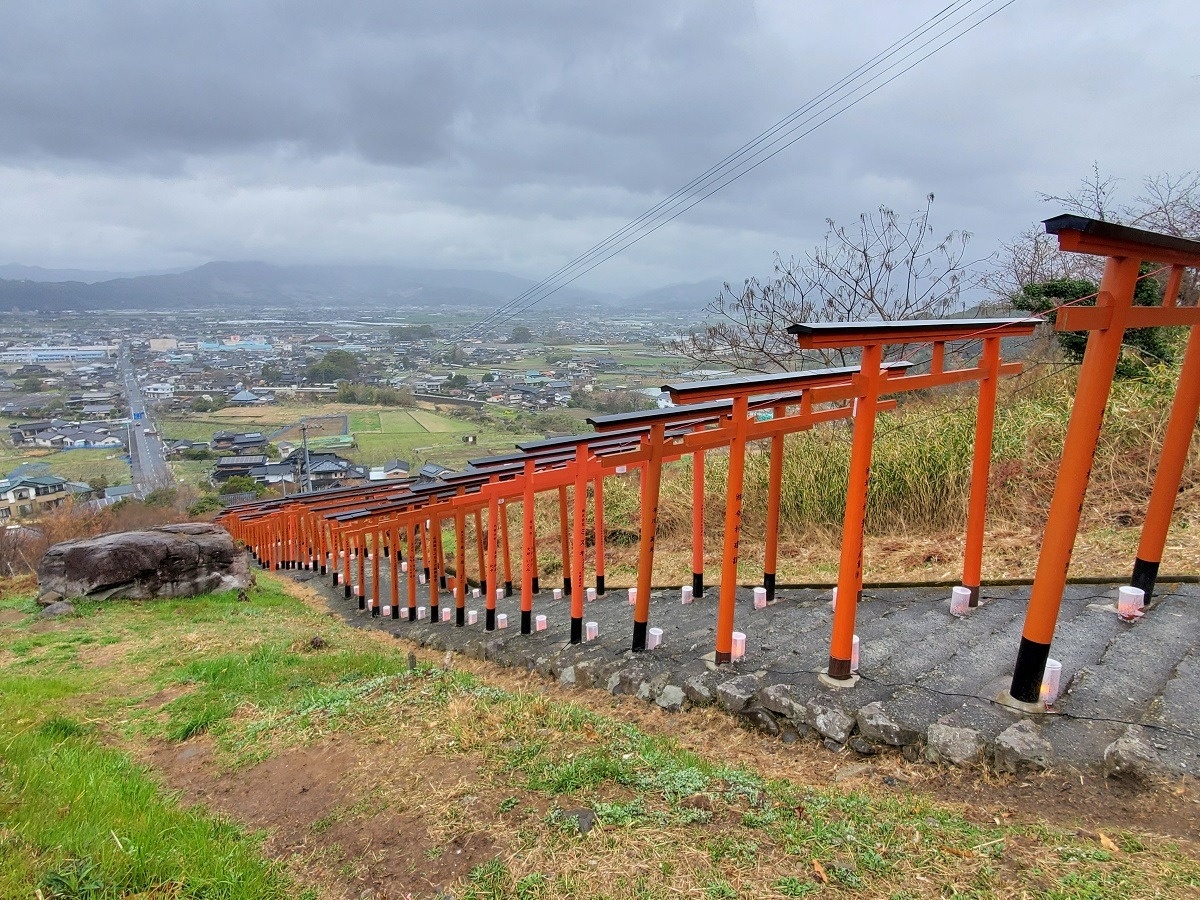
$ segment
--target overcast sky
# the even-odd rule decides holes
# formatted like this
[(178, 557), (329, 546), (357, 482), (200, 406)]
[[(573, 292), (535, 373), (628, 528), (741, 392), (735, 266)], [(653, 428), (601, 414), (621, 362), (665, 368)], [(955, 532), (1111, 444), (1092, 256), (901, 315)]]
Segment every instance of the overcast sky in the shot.
[[(0, 11), (0, 263), (124, 270), (176, 267), (223, 259), (491, 268), (539, 279), (597, 242), (864, 62), (950, 2), (782, 0), (436, 0), (309, 0), (140, 0), (6, 0)], [(822, 237), (827, 216), (844, 221), (884, 203), (908, 214), (933, 192), (935, 228), (973, 232), (972, 255), (983, 256), (1028, 224), (1056, 213), (1037, 194), (1070, 191), (1096, 160), (1132, 197), (1142, 176), (1197, 168), (1200, 133), (1200, 5), (1194, 0), (1019, 0), (994, 18), (577, 284), (625, 293), (710, 277), (734, 281), (769, 270), (773, 253), (800, 253)]]

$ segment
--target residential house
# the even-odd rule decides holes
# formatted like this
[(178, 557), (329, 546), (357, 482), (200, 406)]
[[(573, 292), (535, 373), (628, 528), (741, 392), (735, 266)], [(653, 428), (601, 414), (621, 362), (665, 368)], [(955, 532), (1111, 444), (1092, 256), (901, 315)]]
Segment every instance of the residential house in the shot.
[[(307, 473), (313, 490), (322, 490), (334, 487), (347, 486), (367, 480), (369, 476), (369, 470), (364, 466), (360, 466), (345, 458), (330, 452), (308, 451)], [(283, 462), (294, 467), (302, 485), (305, 481), (305, 466), (303, 449), (295, 449)]]
[(392, 459), (381, 466), (371, 467), (369, 474), (369, 480), (376, 481), (405, 478), (409, 476), (410, 466), (409, 462), (398, 459)]
[(0, 480), (0, 520), (6, 519), (31, 517), (64, 504), (70, 495), (66, 479), (56, 476), (48, 475), (10, 475)]
[(80, 424), (59, 423), (35, 433), (25, 441), (36, 446), (60, 450), (81, 449), (122, 449), (125, 445), (124, 440), (115, 434), (103, 423), (78, 423)]
[(241, 390), (229, 399), (229, 403), (233, 405), (245, 406), (260, 405), (265, 404), (270, 402), (270, 398), (257, 395), (247, 390)]
[(142, 392), (146, 399), (151, 400), (160, 400), (169, 399), (173, 397), (175, 393), (175, 386), (165, 382), (160, 382), (148, 385), (142, 388)]
[(210, 478), (213, 484), (219, 485), (231, 478), (237, 476), (249, 476), (252, 469), (267, 465), (268, 461), (266, 456), (260, 455), (247, 455), (245, 456), (233, 456), (223, 457), (217, 460)]
[(440, 479), (443, 475), (455, 471), (452, 469), (434, 462), (430, 462), (423, 465), (418, 471), (418, 477), (419, 481), (428, 482)]
[(10, 438), (14, 444), (20, 444), (32, 441), (35, 434), (56, 428), (60, 426), (66, 426), (68, 422), (59, 419), (34, 421), (26, 423), (13, 423), (9, 424)]
[(196, 450), (200, 450), (209, 451), (209, 446), (208, 442), (182, 439), (166, 442), (165, 449), (168, 457), (174, 458), (178, 458), (184, 455), (187, 451)]
[(285, 494), (292, 493), (297, 490), (297, 471), (295, 467), (284, 461), (279, 463), (270, 463), (250, 469), (248, 475), (257, 482), (276, 489)]
[(240, 455), (261, 453), (268, 443), (267, 438), (260, 432), (251, 432), (241, 433), (229, 431), (221, 431), (214, 434), (210, 444), (212, 450), (220, 452), (232, 451)]

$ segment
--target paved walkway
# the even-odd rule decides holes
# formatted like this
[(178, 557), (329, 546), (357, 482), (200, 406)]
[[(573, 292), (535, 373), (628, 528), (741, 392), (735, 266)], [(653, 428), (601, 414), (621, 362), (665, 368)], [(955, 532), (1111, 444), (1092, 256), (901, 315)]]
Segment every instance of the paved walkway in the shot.
[[(1062, 662), (1062, 695), (1050, 713), (1025, 717), (992, 701), (1008, 684), (1023, 622), (1029, 587), (983, 589), (983, 604), (962, 620), (948, 615), (949, 588), (867, 590), (857, 615), (862, 680), (852, 689), (830, 690), (814, 674), (827, 662), (832, 617), (829, 590), (783, 589), (765, 610), (754, 610), (749, 589), (739, 590), (736, 628), (747, 635), (747, 654), (741, 662), (718, 669), (711, 664), (716, 620), (716, 588), (689, 606), (680, 604), (678, 589), (652, 593), (650, 625), (664, 629), (663, 647), (637, 655), (629, 651), (633, 615), (623, 588), (586, 606), (585, 619), (599, 624), (599, 638), (582, 645), (569, 645), (569, 600), (554, 601), (548, 588), (535, 598), (534, 613), (547, 615), (548, 630), (521, 636), (518, 598), (497, 603), (510, 622), (508, 630), (484, 631), (483, 599), (467, 600), (467, 608), (478, 611), (479, 624), (459, 628), (448, 622), (372, 619), (327, 578), (296, 570), (290, 574), (317, 587), (349, 622), (386, 630), (424, 645), (542, 672), (565, 683), (636, 695), (671, 710), (688, 703), (716, 703), (787, 740), (812, 731), (829, 746), (870, 752), (872, 743), (888, 743), (949, 761), (977, 762), (975, 751), (1001, 768), (1103, 767), (1106, 748), (1119, 738), (1141, 738), (1133, 754), (1152, 757), (1146, 765), (1180, 773), (1200, 773), (1200, 585), (1161, 583), (1155, 607), (1133, 624), (1115, 616), (1116, 586), (1068, 586), (1052, 655)], [(453, 597), (443, 591), (440, 603), (453, 607)], [(428, 587), (422, 585), (420, 603), (428, 604)]]

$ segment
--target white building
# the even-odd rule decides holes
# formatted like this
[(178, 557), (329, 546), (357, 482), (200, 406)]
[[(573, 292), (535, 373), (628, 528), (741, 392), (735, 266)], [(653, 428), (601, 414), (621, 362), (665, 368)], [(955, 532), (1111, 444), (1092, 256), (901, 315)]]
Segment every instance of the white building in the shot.
[(35, 364), (70, 361), (103, 359), (116, 356), (118, 351), (117, 345), (92, 345), (90, 346), (12, 346), (0, 352), (0, 363), (14, 363)]

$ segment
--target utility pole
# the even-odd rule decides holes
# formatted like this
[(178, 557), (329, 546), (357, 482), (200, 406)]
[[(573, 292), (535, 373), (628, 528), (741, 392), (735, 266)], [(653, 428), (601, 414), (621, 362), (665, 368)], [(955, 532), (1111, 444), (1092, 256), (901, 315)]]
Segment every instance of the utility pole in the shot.
[(311, 492), (311, 478), (309, 464), (309, 454), (307, 436), (309, 426), (305, 422), (299, 426), (302, 435), (303, 453), (303, 467), (302, 490), (305, 492)]

